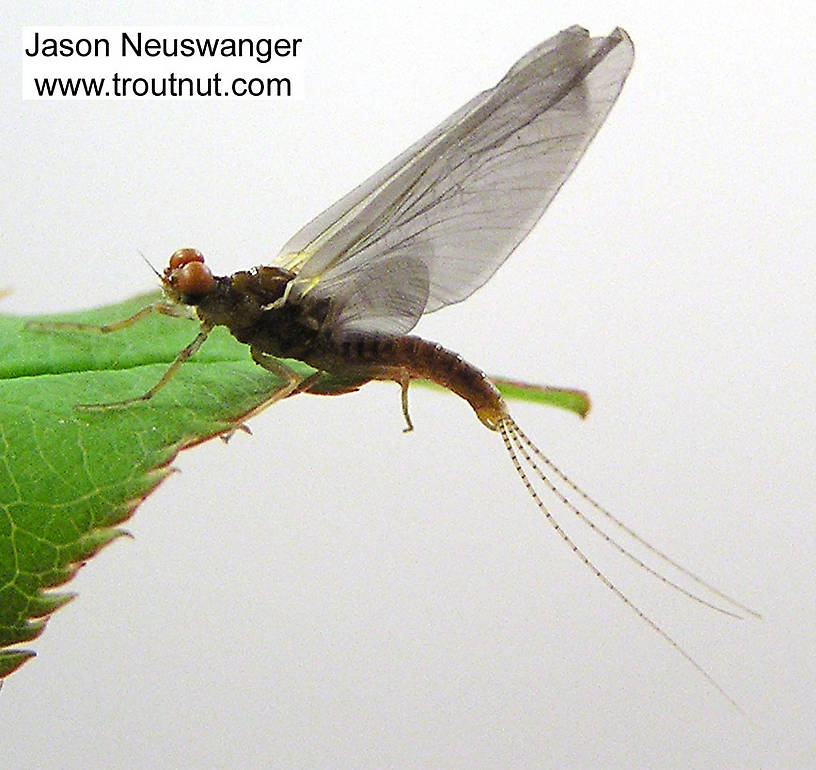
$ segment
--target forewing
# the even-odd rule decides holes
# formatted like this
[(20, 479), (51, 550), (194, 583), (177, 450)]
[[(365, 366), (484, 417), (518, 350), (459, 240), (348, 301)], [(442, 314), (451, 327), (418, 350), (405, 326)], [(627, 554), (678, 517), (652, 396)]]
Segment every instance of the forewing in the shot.
[(381, 259), (367, 270), (327, 278), (325, 287), (322, 281), (320, 287), (331, 299), (327, 323), (338, 339), (349, 333), (362, 332), (375, 332), (395, 335), (404, 334), (414, 327), (426, 307), (429, 287), (429, 274), (424, 262), (414, 257)]
[(586, 30), (574, 26), (537, 46), (515, 64), (494, 88), (481, 93), (394, 160), (307, 225), (286, 244), (275, 263), (298, 272), (290, 296), (295, 302), (311, 291), (313, 298), (326, 297), (357, 273), (374, 270), (382, 260), (393, 266), (419, 258), (428, 270), (428, 295), (424, 313), (464, 299), (487, 281), (538, 220), (583, 153), (618, 96), (633, 61), (633, 45), (625, 32), (618, 28), (605, 38), (590, 38)]

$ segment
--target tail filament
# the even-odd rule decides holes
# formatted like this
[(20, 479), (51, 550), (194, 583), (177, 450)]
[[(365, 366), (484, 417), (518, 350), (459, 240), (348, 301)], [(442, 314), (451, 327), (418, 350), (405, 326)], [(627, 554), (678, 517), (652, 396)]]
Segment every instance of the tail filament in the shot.
[[(590, 571), (647, 625), (693, 666), (736, 710), (742, 713), (742, 709), (705, 668), (612, 582), (579, 547), (557, 521), (535, 488), (530, 474), (542, 482), (550, 493), (585, 525), (611, 547), (664, 584), (689, 598), (714, 610), (733, 617), (742, 618), (740, 612), (759, 617), (757, 613), (714, 587), (646, 541), (584, 492), (550, 461), (522, 431), (508, 414), (497, 426), (511, 460), (528, 493), (553, 529)], [(622, 545), (604, 529), (582, 512), (553, 481), (547, 471), (563, 483), (593, 509), (651, 553), (697, 584), (740, 611), (736, 612), (713, 603), (677, 584), (647, 564)]]

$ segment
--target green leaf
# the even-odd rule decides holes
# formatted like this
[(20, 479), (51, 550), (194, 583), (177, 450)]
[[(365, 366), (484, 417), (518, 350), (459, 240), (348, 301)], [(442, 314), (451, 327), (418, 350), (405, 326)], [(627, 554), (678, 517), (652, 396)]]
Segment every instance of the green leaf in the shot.
[(559, 408), (574, 412), (582, 418), (586, 417), (591, 408), (591, 402), (588, 394), (583, 390), (533, 384), (491, 376), (491, 380), (495, 383), (504, 397), (509, 400), (521, 400)]
[[(140, 396), (157, 382), (178, 353), (199, 331), (196, 323), (154, 314), (111, 335), (71, 330), (44, 330), (26, 326), (28, 320), (45, 320), (96, 324), (121, 320), (159, 297), (153, 293), (113, 306), (63, 316), (30, 318), (0, 316), (0, 681), (34, 655), (31, 650), (17, 648), (40, 635), (50, 614), (74, 597), (71, 593), (52, 590), (70, 581), (79, 566), (106, 544), (126, 533), (120, 526), (147, 495), (170, 473), (169, 465), (180, 450), (232, 430), (279, 386), (281, 380), (252, 362), (247, 346), (237, 342), (223, 327), (214, 330), (200, 351), (182, 366), (175, 378), (148, 402), (102, 411), (77, 410), (75, 405), (107, 403)], [(498, 385), (507, 396), (562, 406), (583, 414), (589, 406), (585, 394), (500, 380)], [(311, 390), (331, 395), (356, 389), (361, 383), (324, 375)], [(304, 376), (313, 371), (303, 363), (285, 362)]]
[[(215, 330), (202, 350), (148, 403), (103, 411), (81, 411), (74, 408), (77, 403), (103, 403), (139, 396), (156, 382), (176, 355), (197, 333), (196, 323), (156, 315), (110, 335), (71, 331), (45, 331), (25, 327), (26, 318), (0, 317), (0, 678), (12, 672), (34, 653), (6, 647), (31, 641), (42, 632), (47, 616), (71, 598), (71, 594), (48, 590), (66, 583), (84, 561), (125, 531), (118, 527), (149, 492), (168, 475), (170, 463), (180, 450), (236, 427), (247, 413), (264, 400), (280, 381), (252, 361), (245, 346), (235, 342), (224, 329)], [(96, 323), (121, 319), (157, 298), (153, 295), (133, 299), (121, 305), (60, 317), (61, 321)], [(304, 365), (293, 364), (305, 373), (312, 371)]]
[[(517, 381), (490, 375), (491, 380), (506, 399), (530, 402), (563, 409), (573, 412), (585, 419), (591, 408), (591, 402), (587, 393), (583, 390), (551, 386), (546, 386)], [(414, 383), (437, 390), (445, 390), (441, 386), (429, 381), (418, 380)]]

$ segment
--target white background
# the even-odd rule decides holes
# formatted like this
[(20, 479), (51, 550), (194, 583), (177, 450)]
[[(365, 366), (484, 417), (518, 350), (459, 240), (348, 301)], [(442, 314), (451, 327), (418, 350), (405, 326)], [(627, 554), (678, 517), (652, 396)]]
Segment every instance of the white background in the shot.
[[(252, 421), (253, 435), (203, 446), (179, 457), (175, 473), (128, 524), (136, 539), (117, 542), (90, 563), (70, 586), (80, 597), (56, 615), (35, 647), (40, 655), (9, 679), (0, 694), (0, 756), (5, 767), (730, 767), (798, 768), (816, 765), (816, 659), (814, 346), (815, 14), (813, 3), (510, 3), (476, 0), (459, 3), (226, 3), (211, 13), (144, 2), (107, 12), (96, 3), (3, 3), (0, 282), (15, 292), (2, 303), (7, 312), (62, 311), (118, 301), (154, 285), (138, 252), (161, 264), (177, 246), (197, 246), (220, 273), (267, 261), (296, 229), (481, 89), (491, 85), (532, 45), (575, 22), (601, 35), (620, 23), (638, 48), (634, 71), (600, 135), (539, 226), (495, 278), (466, 303), (423, 319), (418, 331), (455, 349), (491, 373), (588, 388), (595, 406), (587, 421), (539, 407), (515, 405), (515, 418), (576, 480), (666, 550), (764, 613), (764, 621), (731, 621), (674, 596), (611, 556), (603, 561), (617, 581), (706, 667), (751, 716), (740, 715), (676, 653), (610, 594), (563, 546), (528, 500), (500, 444), (458, 399), (424, 390), (411, 393), (415, 434), (403, 436), (397, 388), (383, 383), (346, 398), (295, 398)], [(299, 102), (20, 102), (20, 27), (27, 24), (174, 24), (276, 24), (302, 38), (307, 97)]]

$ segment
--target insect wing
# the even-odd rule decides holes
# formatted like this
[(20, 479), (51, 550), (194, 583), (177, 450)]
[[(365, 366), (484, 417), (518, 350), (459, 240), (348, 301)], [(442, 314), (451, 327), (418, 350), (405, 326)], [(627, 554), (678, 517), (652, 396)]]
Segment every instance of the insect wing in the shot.
[[(633, 45), (620, 27), (604, 38), (592, 38), (581, 27), (571, 27), (537, 46), (515, 64), (494, 88), (481, 93), (415, 144), (304, 227), (284, 247), (274, 263), (297, 272), (289, 298), (296, 303), (310, 293), (313, 299), (345, 297), (345, 302), (359, 305), (334, 314), (355, 319), (356, 329), (381, 330), (387, 306), (393, 302), (398, 317), (389, 326), (398, 332), (409, 331), (422, 314), (462, 300), (486, 282), (529, 232), (579, 160), (617, 98), (633, 62)], [(415, 280), (407, 282), (419, 292), (409, 297), (395, 295), (400, 261), (416, 277), (416, 259), (425, 263), (428, 278), (426, 290)], [(344, 291), (345, 286), (363, 280), (367, 270), (382, 274), (381, 263), (388, 262), (391, 280), (381, 282), (381, 297), (372, 303), (373, 283), (364, 292)], [(365, 302), (371, 303), (372, 315), (367, 322)], [(417, 308), (424, 293), (424, 308)]]
[(424, 311), (427, 302), (429, 287), (428, 267), (421, 259), (397, 255), (387, 259), (381, 259), (351, 277), (336, 281), (328, 280), (326, 286), (320, 283), (320, 289), (331, 292), (332, 301), (327, 322), (332, 328), (343, 333), (375, 331), (379, 333), (397, 335), (406, 333), (413, 327)]

